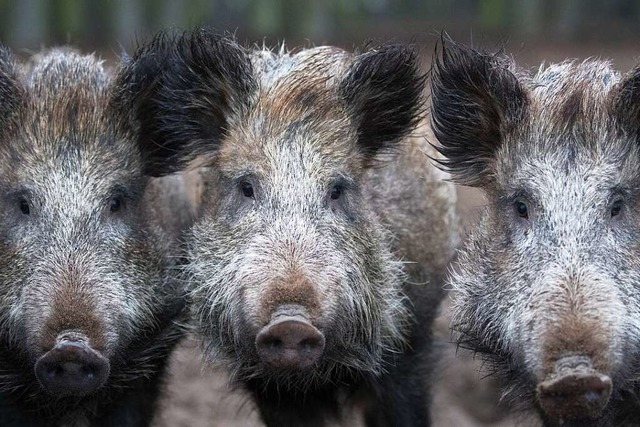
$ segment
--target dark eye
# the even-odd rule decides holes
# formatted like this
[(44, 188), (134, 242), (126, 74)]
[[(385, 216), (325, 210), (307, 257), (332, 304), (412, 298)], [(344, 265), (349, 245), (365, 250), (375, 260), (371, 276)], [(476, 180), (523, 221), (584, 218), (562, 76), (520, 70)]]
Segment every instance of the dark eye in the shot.
[(523, 202), (518, 200), (515, 204), (515, 208), (517, 213), (521, 218), (528, 219), (528, 209), (527, 205)]
[(110, 201), (110, 211), (111, 213), (115, 213), (120, 211), (122, 206), (122, 201), (120, 197), (112, 197)]
[(611, 217), (614, 217), (619, 215), (621, 211), (622, 207), (622, 200), (616, 200), (611, 207), (611, 212), (610, 210)]
[(338, 200), (342, 195), (344, 191), (344, 187), (341, 185), (334, 185), (331, 191), (330, 196), (332, 200)]
[(21, 212), (25, 215), (30, 215), (30, 206), (27, 200), (23, 199), (22, 198), (19, 202), (19, 207)]
[(241, 189), (244, 196), (245, 197), (250, 198), (254, 198), (254, 190), (252, 184), (246, 181), (241, 183)]

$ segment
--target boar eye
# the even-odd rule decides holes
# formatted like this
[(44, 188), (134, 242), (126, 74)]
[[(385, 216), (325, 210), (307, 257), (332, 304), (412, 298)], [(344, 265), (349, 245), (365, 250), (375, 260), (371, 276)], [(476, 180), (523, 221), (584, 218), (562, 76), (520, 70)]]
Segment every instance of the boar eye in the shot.
[(252, 184), (246, 181), (245, 181), (241, 183), (241, 189), (244, 196), (245, 197), (250, 198), (254, 198), (254, 190)]
[(611, 217), (614, 217), (619, 215), (621, 211), (622, 207), (622, 200), (616, 200), (611, 207), (611, 209), (610, 213)]
[(30, 206), (27, 200), (25, 199), (20, 199), (19, 202), (19, 207), (22, 214), (26, 215), (30, 215)]
[(331, 191), (330, 196), (332, 200), (338, 200), (342, 195), (344, 191), (344, 187), (338, 184), (333, 186)]
[(515, 204), (515, 210), (519, 217), (526, 219), (528, 219), (528, 209), (527, 205), (523, 202), (518, 200)]
[(110, 200), (110, 211), (111, 213), (115, 213), (120, 211), (122, 206), (122, 201), (120, 197), (112, 197)]

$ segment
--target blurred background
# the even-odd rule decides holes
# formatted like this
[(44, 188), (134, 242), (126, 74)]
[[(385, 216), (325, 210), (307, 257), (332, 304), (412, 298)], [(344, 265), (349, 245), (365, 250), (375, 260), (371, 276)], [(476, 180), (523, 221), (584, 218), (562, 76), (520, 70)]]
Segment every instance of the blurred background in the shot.
[(70, 43), (86, 50), (96, 50), (106, 55), (120, 53), (124, 47), (129, 52), (138, 41), (144, 40), (158, 30), (173, 27), (190, 27), (206, 25), (235, 33), (242, 42), (265, 42), (270, 46), (285, 39), (289, 45), (320, 44), (337, 44), (348, 48), (370, 39), (404, 41), (412, 39), (428, 45), (434, 43), (436, 31), (445, 30), (460, 41), (493, 46), (503, 43), (514, 52), (533, 47), (562, 52), (577, 49), (577, 54), (604, 55), (607, 47), (637, 49), (640, 36), (640, 0), (401, 0), (186, 0), (0, 0), (0, 40), (17, 50), (31, 51), (40, 47)]
[[(137, 44), (149, 39), (155, 32), (164, 29), (206, 26), (233, 33), (245, 44), (257, 43), (272, 46), (285, 40), (289, 47), (330, 44), (350, 49), (371, 40), (378, 41), (417, 42), (428, 64), (440, 31), (445, 30), (457, 41), (493, 50), (503, 47), (523, 66), (536, 67), (543, 61), (547, 63), (572, 58), (598, 57), (611, 59), (617, 69), (623, 72), (631, 68), (640, 56), (640, 0), (277, 0), (0, 0), (0, 41), (22, 56), (49, 46), (71, 44), (86, 52), (97, 52), (112, 63), (123, 51), (132, 52)], [(248, 396), (230, 386), (223, 371), (202, 367), (196, 345), (188, 341), (173, 357), (165, 396), (154, 427), (238, 426), (259, 426), (258, 415)], [(434, 401), (434, 424), (439, 427), (518, 426), (539, 426), (538, 422), (524, 413), (516, 414), (498, 404), (500, 393), (498, 384), (478, 372), (479, 363), (466, 354), (455, 355), (455, 346), (447, 346), (444, 350)], [(483, 201), (479, 193), (460, 187), (458, 199), (463, 223), (472, 223)], [(436, 327), (446, 341), (448, 337), (447, 301)]]

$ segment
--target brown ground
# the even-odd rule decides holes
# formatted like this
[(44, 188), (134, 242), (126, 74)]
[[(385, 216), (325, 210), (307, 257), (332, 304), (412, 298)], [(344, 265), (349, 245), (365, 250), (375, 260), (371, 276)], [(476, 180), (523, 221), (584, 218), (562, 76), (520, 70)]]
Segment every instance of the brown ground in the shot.
[[(202, 368), (196, 343), (187, 340), (173, 356), (166, 391), (154, 427), (261, 426), (255, 406), (247, 395), (229, 386), (224, 371)], [(439, 370), (442, 374), (434, 386), (433, 418), (435, 427), (480, 427), (491, 426), (504, 427), (511, 426), (534, 427), (541, 425), (535, 418), (527, 414), (509, 415), (507, 409), (498, 407), (499, 389), (494, 378), (483, 378), (479, 370), (480, 363), (462, 350), (456, 357), (455, 345), (445, 344)], [(599, 46), (576, 46), (549, 43), (545, 45), (510, 48), (519, 64), (535, 67), (544, 60), (546, 63), (560, 61), (566, 58), (607, 57), (612, 58), (616, 69), (626, 72), (634, 65), (640, 53), (640, 48), (631, 44), (614, 48)], [(458, 198), (461, 217), (467, 227), (472, 224), (483, 201), (476, 191), (466, 188), (460, 188)], [(448, 342), (448, 310), (449, 302), (447, 298), (436, 327), (443, 341)]]

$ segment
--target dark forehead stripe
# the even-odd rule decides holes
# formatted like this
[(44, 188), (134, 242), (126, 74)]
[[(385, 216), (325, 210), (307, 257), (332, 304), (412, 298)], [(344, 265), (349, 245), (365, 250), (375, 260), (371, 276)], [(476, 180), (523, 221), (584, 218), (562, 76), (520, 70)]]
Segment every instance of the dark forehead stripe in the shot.
[(17, 67), (16, 83), (20, 89), (20, 103), (10, 130), (2, 135), (4, 142), (0, 147), (0, 158), (11, 162), (18, 170), (34, 168), (41, 171), (59, 168), (82, 168), (83, 172), (98, 171), (96, 176), (105, 176), (98, 170), (138, 170), (140, 158), (129, 128), (123, 125), (109, 104), (112, 86), (110, 73), (103, 66), (102, 61), (91, 55), (83, 55), (68, 49), (54, 49), (34, 56), (28, 62)]
[(109, 71), (104, 68), (102, 61), (91, 55), (83, 55), (68, 49), (55, 49), (36, 56), (24, 67), (25, 104), (20, 115), (21, 123), (19, 127), (20, 135), (15, 138), (16, 143), (29, 145), (43, 153), (53, 154), (70, 150), (91, 150), (96, 154), (104, 150), (111, 151), (119, 151), (125, 148), (127, 136), (125, 128), (120, 126), (118, 118), (109, 106), (111, 95), (111, 76)]
[(579, 115), (583, 114), (582, 105), (584, 94), (582, 87), (578, 87), (570, 93), (566, 99), (565, 103), (560, 108), (560, 117), (570, 128), (575, 123), (579, 116)]
[[(105, 112), (107, 105), (109, 77), (101, 62), (93, 56), (84, 56), (70, 50), (52, 50), (34, 58), (27, 68), (26, 81), (30, 120), (37, 124), (39, 132), (53, 138), (71, 135), (87, 135), (87, 141), (105, 131)], [(45, 138), (36, 138), (45, 143)]]
[(256, 65), (256, 69), (264, 73), (260, 76), (261, 86), (261, 92), (258, 105), (263, 112), (268, 110), (270, 118), (285, 121), (307, 116), (319, 118), (329, 115), (335, 110), (340, 107), (338, 98), (331, 81), (340, 78), (338, 65), (344, 62), (347, 57), (347, 52), (336, 49), (317, 48), (310, 51), (303, 51), (296, 53), (291, 53), (284, 51), (266, 57), (262, 55), (255, 57), (254, 61), (264, 62), (262, 66)]
[(583, 62), (570, 61), (551, 65), (531, 78), (529, 85), (533, 101), (537, 105), (535, 116), (531, 117), (534, 134), (538, 135), (541, 144), (546, 140), (558, 142), (562, 140), (570, 140), (590, 148), (593, 144), (609, 143), (606, 136), (611, 130), (612, 116), (610, 105), (612, 90), (620, 78), (607, 61), (587, 60)]

